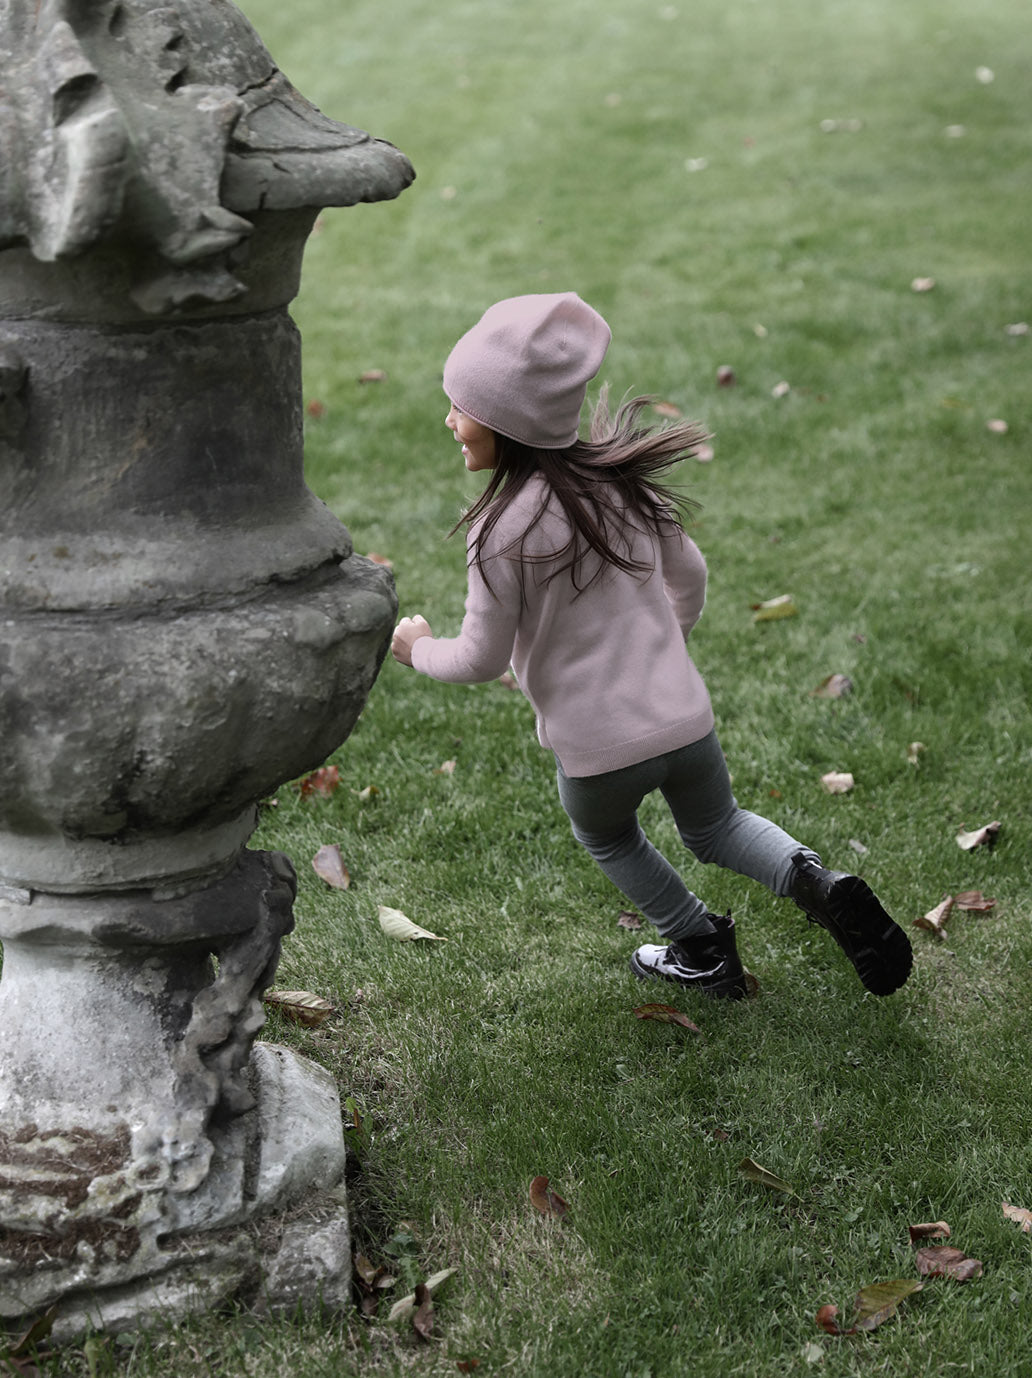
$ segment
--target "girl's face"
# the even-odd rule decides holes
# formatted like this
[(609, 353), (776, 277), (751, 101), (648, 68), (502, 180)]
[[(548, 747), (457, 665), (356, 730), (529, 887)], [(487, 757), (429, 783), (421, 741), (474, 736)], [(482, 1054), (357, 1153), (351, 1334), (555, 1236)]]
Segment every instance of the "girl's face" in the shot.
[(453, 432), (457, 442), (461, 443), (465, 466), (471, 472), (494, 469), (496, 462), (496, 444), (494, 432), (462, 412), (452, 403), (445, 423)]

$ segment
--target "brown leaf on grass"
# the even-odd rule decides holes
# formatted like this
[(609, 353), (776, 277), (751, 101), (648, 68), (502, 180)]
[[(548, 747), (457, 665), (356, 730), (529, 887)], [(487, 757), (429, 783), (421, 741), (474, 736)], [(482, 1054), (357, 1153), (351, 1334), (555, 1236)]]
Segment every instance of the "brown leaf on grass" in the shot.
[(984, 844), (990, 851), (994, 847), (997, 837), (1002, 825), (1000, 821), (994, 821), (969, 832), (961, 830), (956, 837), (957, 844), (961, 849), (970, 851)]
[(384, 567), (388, 569), (394, 569), (393, 561), (389, 558), (379, 553), (370, 551), (366, 556), (369, 561), (373, 563)]
[(658, 401), (653, 406), (653, 410), (659, 415), (669, 419), (676, 419), (682, 417), (682, 411), (674, 404), (667, 401)]
[(1022, 1207), (1015, 1206), (1003, 1200), (1002, 1209), (1004, 1217), (1013, 1221), (1018, 1224), (1023, 1232), (1028, 1233), (1032, 1232), (1032, 1210)]
[(433, 1305), (431, 1295), (425, 1283), (418, 1283), (414, 1291), (416, 1310), (412, 1318), (412, 1326), (417, 1335), (425, 1341), (431, 1338), (433, 1327)]
[(950, 1238), (951, 1232), (948, 1222), (943, 1221), (927, 1222), (909, 1226), (909, 1235), (912, 1246), (916, 1241), (931, 1238)]
[(479, 1366), (479, 1360), (472, 1358), (470, 1359), (457, 1361), (456, 1366), (460, 1372), (466, 1374), (475, 1371)]
[(618, 926), (633, 931), (640, 930), (643, 926), (643, 921), (640, 916), (634, 911), (625, 910), (620, 912), (617, 922)]
[(911, 1279), (902, 1279), (871, 1284), (858, 1293), (854, 1303), (855, 1313), (854, 1323), (858, 1330), (873, 1330), (894, 1314), (900, 1302), (913, 1293), (923, 1289), (922, 1282)]
[(517, 690), (519, 686), (517, 680), (511, 673), (507, 671), (500, 676), (497, 682), (503, 687), (510, 690)]
[(872, 1284), (860, 1290), (854, 1301), (854, 1312), (851, 1324), (845, 1329), (837, 1323), (838, 1309), (834, 1304), (827, 1304), (819, 1309), (815, 1317), (817, 1325), (827, 1333), (836, 1336), (844, 1336), (875, 1329), (894, 1314), (900, 1302), (913, 1293), (923, 1289), (923, 1283), (910, 1278)]
[(685, 1028), (691, 1032), (698, 1033), (702, 1031), (684, 1013), (671, 1006), (660, 1003), (651, 1003), (635, 1008), (633, 1012), (639, 1020), (648, 1020), (675, 1024)]
[(267, 990), (262, 997), (265, 1003), (280, 1010), (285, 1017), (310, 1028), (315, 1028), (324, 1023), (334, 1012), (334, 1006), (323, 998), (306, 991), (289, 991)]
[(706, 442), (701, 442), (692, 449), (687, 452), (699, 463), (708, 463), (713, 461), (715, 454), (714, 446)]
[(326, 412), (326, 406), (321, 400), (315, 399), (310, 399), (305, 408), (307, 415), (313, 419), (318, 420), (322, 418)]
[(944, 1277), (963, 1282), (982, 1275), (984, 1266), (979, 1260), (969, 1257), (961, 1250), (951, 1246), (932, 1246), (917, 1250), (915, 1257), (916, 1266), (920, 1276), (933, 1277)]
[(753, 622), (758, 623), (783, 619), (798, 615), (799, 608), (790, 594), (783, 594), (760, 603), (751, 605), (754, 615)]
[(720, 365), (717, 370), (716, 376), (717, 386), (724, 388), (732, 387), (737, 383), (737, 379), (734, 369), (729, 365)]
[(381, 369), (370, 369), (365, 371), (359, 376), (358, 381), (363, 384), (384, 382), (388, 376), (386, 371)]
[(534, 1208), (542, 1214), (558, 1219), (563, 1219), (570, 1210), (569, 1204), (560, 1196), (549, 1188), (549, 1179), (542, 1175), (536, 1177), (531, 1181), (529, 1189), (529, 1199)]
[(298, 786), (302, 797), (306, 798), (316, 794), (325, 797), (331, 797), (340, 784), (340, 774), (337, 766), (327, 766), (319, 768), (301, 779)]
[(761, 992), (760, 984), (757, 977), (751, 972), (745, 971), (744, 978), (746, 989), (746, 998), (750, 999), (754, 999), (758, 998)]
[(791, 1184), (772, 1173), (747, 1156), (740, 1163), (738, 1167), (739, 1174), (749, 1181), (793, 1196), (797, 1195)]
[(1007, 421), (1001, 418), (992, 418), (986, 421), (986, 428), (991, 432), (998, 434), (1006, 434), (1009, 429)]
[(397, 1279), (382, 1265), (376, 1267), (362, 1252), (354, 1255), (353, 1264), (356, 1286), (361, 1295), (360, 1306), (361, 1313), (367, 1317), (375, 1316), (382, 1293), (395, 1285)]
[(994, 908), (997, 902), (994, 898), (986, 898), (980, 891), (966, 891), (954, 896), (954, 905), (961, 910), (977, 912), (986, 912)]
[(911, 283), (911, 289), (916, 293), (924, 293), (933, 290), (936, 284), (936, 280), (932, 277), (915, 277)]
[(852, 1331), (844, 1331), (838, 1326), (837, 1319), (840, 1310), (836, 1305), (829, 1303), (819, 1308), (815, 1318), (817, 1326), (829, 1334), (837, 1336), (850, 1333)]
[(931, 932), (940, 938), (945, 938), (945, 923), (954, 906), (954, 898), (946, 894), (939, 905), (918, 919), (914, 920), (914, 925)]
[(853, 689), (853, 683), (848, 677), (840, 673), (834, 673), (829, 675), (814, 689), (810, 691), (810, 696), (832, 699), (838, 699), (851, 693)]
[(434, 770), (434, 774), (449, 776), (454, 773), (457, 763), (455, 759), (445, 760), (439, 767)]
[(379, 788), (375, 784), (371, 784), (356, 792), (359, 800), (365, 803), (376, 797), (380, 794)]
[(909, 764), (916, 766), (919, 764), (920, 753), (926, 749), (923, 743), (915, 741), (909, 744), (907, 750), (907, 759)]
[[(410, 1317), (418, 1309), (417, 1294), (413, 1292), (395, 1302), (388, 1316), (388, 1320), (392, 1322)], [(458, 1270), (454, 1267), (439, 1271), (428, 1278), (420, 1286), (425, 1288), (432, 1298), (438, 1291)]]
[(312, 866), (317, 875), (332, 887), (347, 890), (350, 885), (350, 874), (343, 860), (339, 844), (326, 844), (319, 848), (312, 860)]
[(821, 784), (827, 793), (835, 795), (847, 793), (854, 788), (855, 782), (853, 775), (848, 772), (829, 772), (821, 777)]

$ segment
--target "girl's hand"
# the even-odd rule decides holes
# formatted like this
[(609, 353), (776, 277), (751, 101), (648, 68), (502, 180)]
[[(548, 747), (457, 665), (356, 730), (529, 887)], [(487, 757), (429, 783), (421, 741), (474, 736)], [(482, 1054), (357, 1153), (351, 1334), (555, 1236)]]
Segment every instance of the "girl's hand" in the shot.
[(427, 620), (420, 615), (402, 618), (395, 630), (391, 646), (391, 653), (400, 664), (412, 667), (412, 644), (420, 638), (433, 635)]

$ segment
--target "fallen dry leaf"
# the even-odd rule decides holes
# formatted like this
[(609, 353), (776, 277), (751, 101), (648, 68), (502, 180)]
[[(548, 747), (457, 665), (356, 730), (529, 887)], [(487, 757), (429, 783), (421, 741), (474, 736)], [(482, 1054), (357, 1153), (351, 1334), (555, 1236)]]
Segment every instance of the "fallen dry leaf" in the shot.
[(717, 385), (724, 388), (732, 387), (736, 384), (737, 378), (734, 369), (729, 365), (720, 365), (717, 370), (716, 377)]
[(979, 1260), (969, 1257), (961, 1250), (951, 1246), (933, 1246), (917, 1250), (915, 1257), (916, 1266), (920, 1276), (931, 1277), (945, 1277), (958, 1281), (968, 1281), (983, 1274), (983, 1265)]
[(945, 937), (945, 922), (954, 905), (954, 898), (946, 894), (939, 905), (918, 919), (914, 920), (914, 926), (930, 931), (940, 938)]
[(625, 910), (620, 912), (617, 922), (618, 926), (633, 931), (640, 930), (643, 926), (643, 922), (640, 916), (634, 911)]
[(799, 609), (791, 595), (784, 594), (757, 604), (751, 605), (754, 615), (753, 621), (757, 623), (782, 619), (794, 616), (798, 614)]
[(980, 912), (986, 912), (994, 908), (997, 902), (994, 898), (986, 898), (980, 891), (966, 891), (954, 896), (954, 903), (957, 908), (962, 910)]
[(872, 1284), (860, 1290), (854, 1301), (854, 1314), (849, 1328), (842, 1328), (837, 1324), (838, 1308), (832, 1304), (821, 1307), (816, 1315), (816, 1324), (829, 1334), (837, 1336), (851, 1335), (859, 1331), (871, 1331), (895, 1314), (900, 1302), (913, 1293), (923, 1289), (923, 1282), (911, 1279), (901, 1279)]
[(689, 452), (696, 461), (700, 463), (708, 463), (713, 461), (715, 452), (714, 448), (710, 443), (700, 443), (694, 449)]
[(268, 990), (262, 996), (264, 1003), (279, 1009), (284, 1016), (307, 1027), (315, 1028), (325, 1022), (334, 1012), (334, 1006), (328, 1001), (309, 992), (303, 991), (290, 991)]
[(931, 1238), (949, 1238), (951, 1234), (950, 1226), (944, 1220), (934, 1222), (927, 1222), (909, 1226), (909, 1236), (912, 1245), (919, 1240)]
[(829, 772), (821, 777), (821, 786), (830, 794), (836, 795), (847, 793), (854, 788), (855, 782), (853, 775), (847, 772)]
[(738, 1165), (739, 1174), (749, 1181), (793, 1196), (797, 1195), (791, 1184), (772, 1173), (747, 1156)]
[(907, 759), (909, 763), (915, 766), (919, 765), (919, 758), (921, 753), (926, 749), (924, 744), (920, 742), (911, 742), (907, 749)]
[(1009, 336), (1016, 337), (1027, 336), (1032, 329), (1028, 322), (1021, 321), (1008, 324), (1005, 327), (1005, 331)]
[(320, 768), (299, 780), (299, 789), (302, 797), (309, 797), (314, 794), (329, 798), (340, 785), (340, 776), (338, 766), (329, 766)]
[[(392, 1322), (402, 1319), (406, 1319), (417, 1310), (417, 1293), (413, 1292), (395, 1302), (388, 1315), (388, 1320)], [(440, 1271), (425, 1280), (420, 1286), (425, 1288), (431, 1297), (436, 1295), (443, 1285), (457, 1272), (457, 1268), (452, 1267)]]
[(476, 1370), (479, 1366), (479, 1359), (470, 1359), (457, 1361), (456, 1366), (461, 1373), (470, 1373)]
[(339, 844), (326, 844), (319, 848), (311, 863), (317, 875), (332, 887), (347, 890), (350, 885), (350, 874), (343, 860)]
[(369, 552), (366, 557), (372, 563), (379, 565), (388, 569), (394, 569), (393, 561), (387, 557), (377, 552)]
[(354, 1256), (353, 1267), (358, 1289), (361, 1293), (360, 1310), (363, 1316), (370, 1317), (375, 1316), (383, 1292), (394, 1286), (397, 1280), (384, 1266), (376, 1266), (361, 1252)]
[(422, 1340), (429, 1340), (432, 1334), (433, 1326), (433, 1310), (432, 1297), (425, 1283), (419, 1283), (414, 1290), (414, 1297), (416, 1305), (416, 1310), (412, 1318), (412, 1328)]
[(403, 913), (396, 909), (381, 905), (378, 908), (378, 915), (381, 926), (387, 936), (400, 941), (423, 939), (443, 942), (447, 939), (434, 934), (414, 923)]
[(658, 401), (653, 406), (653, 410), (661, 416), (671, 419), (676, 419), (682, 417), (682, 411), (674, 404), (667, 401)]
[(1003, 1200), (1002, 1207), (1004, 1217), (1013, 1221), (1018, 1224), (1023, 1232), (1028, 1233), (1032, 1232), (1032, 1210), (1022, 1207), (1017, 1207)]
[(993, 418), (986, 421), (986, 428), (991, 432), (998, 434), (1006, 434), (1009, 429), (1008, 423), (1004, 420), (1000, 418)]
[(702, 1032), (684, 1013), (671, 1006), (660, 1003), (651, 1003), (635, 1008), (633, 1012), (638, 1019), (677, 1024), (694, 1033)]
[(871, 1284), (860, 1290), (855, 1300), (855, 1326), (861, 1330), (872, 1330), (894, 1314), (899, 1303), (913, 1293), (923, 1289), (923, 1283), (912, 1279), (902, 1279)]
[(558, 1219), (563, 1219), (570, 1209), (569, 1204), (549, 1187), (549, 1179), (542, 1175), (536, 1177), (531, 1181), (529, 1189), (529, 1199), (534, 1208), (543, 1214)]
[(319, 420), (325, 415), (326, 407), (322, 401), (315, 399), (311, 399), (306, 405), (305, 409), (308, 416), (315, 420)]
[(783, 380), (777, 383), (771, 390), (771, 395), (775, 398), (781, 398), (787, 395), (791, 390), (790, 384), (787, 381)]
[(455, 759), (445, 760), (439, 767), (434, 770), (434, 774), (449, 776), (453, 774), (457, 764)]
[(915, 277), (911, 283), (911, 289), (916, 293), (925, 293), (933, 290), (936, 285), (936, 280), (932, 277)]
[(363, 384), (384, 382), (388, 377), (387, 372), (381, 369), (370, 369), (363, 372), (359, 377), (358, 381)]
[(834, 673), (829, 675), (814, 689), (810, 691), (810, 696), (834, 699), (843, 697), (851, 693), (853, 689), (853, 683), (846, 675), (839, 673)]
[(377, 786), (370, 784), (365, 787), (361, 790), (357, 791), (357, 797), (363, 802), (367, 802), (379, 795), (380, 791)]
[(1002, 824), (998, 820), (969, 832), (961, 830), (956, 837), (957, 844), (964, 850), (972, 850), (979, 846), (984, 845), (991, 851), (995, 843)]

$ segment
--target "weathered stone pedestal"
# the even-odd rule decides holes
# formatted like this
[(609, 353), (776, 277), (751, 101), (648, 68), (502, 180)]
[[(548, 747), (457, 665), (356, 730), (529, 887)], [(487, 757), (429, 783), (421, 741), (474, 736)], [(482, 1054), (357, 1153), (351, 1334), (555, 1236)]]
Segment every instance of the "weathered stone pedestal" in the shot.
[[(0, 1328), (56, 1305), (59, 1338), (93, 1325), (130, 1326), (239, 1298), (270, 1308), (347, 1297), (347, 1228), (339, 1103), (330, 1077), (284, 1048), (254, 1043), (283, 935), (292, 928), (293, 870), (285, 856), (246, 850), (259, 798), (323, 760), (350, 733), (385, 653), (397, 605), (388, 574), (353, 554), (347, 532), (303, 484), (300, 343), (286, 308), (296, 291), (304, 243), (318, 208), (397, 196), (413, 175), (398, 150), (324, 118), (289, 86), (240, 14), (223, 0), (7, 0), (0, 15), (0, 620)], [(286, 1223), (304, 1206), (304, 1228)]]

